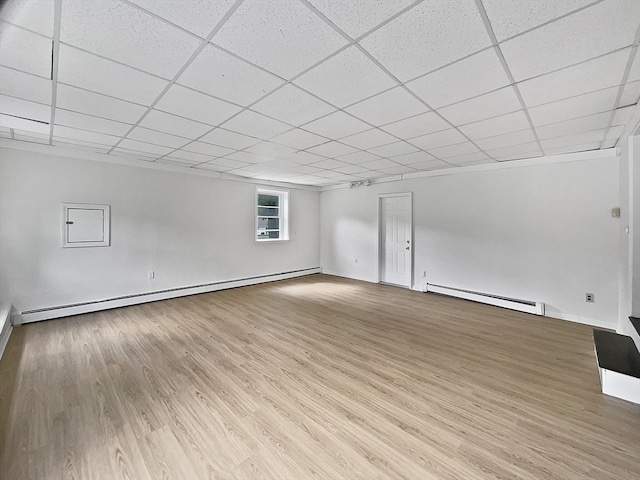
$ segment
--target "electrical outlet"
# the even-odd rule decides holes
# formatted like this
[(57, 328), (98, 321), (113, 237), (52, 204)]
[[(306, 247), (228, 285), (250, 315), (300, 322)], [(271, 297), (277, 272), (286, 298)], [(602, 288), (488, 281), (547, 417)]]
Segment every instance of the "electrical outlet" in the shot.
[(594, 299), (595, 297), (593, 293), (587, 293), (586, 292), (585, 297), (586, 302), (590, 303), (594, 303)]
[(148, 274), (148, 279), (150, 280), (155, 278), (155, 272), (153, 271), (149, 271)]

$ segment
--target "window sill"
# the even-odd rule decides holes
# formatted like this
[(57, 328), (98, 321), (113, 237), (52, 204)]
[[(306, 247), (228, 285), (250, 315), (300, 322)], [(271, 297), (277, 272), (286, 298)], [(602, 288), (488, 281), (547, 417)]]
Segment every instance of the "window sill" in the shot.
[(260, 240), (256, 239), (255, 242), (258, 243), (268, 243), (285, 242), (289, 241), (289, 238), (286, 238), (282, 239), (262, 239)]

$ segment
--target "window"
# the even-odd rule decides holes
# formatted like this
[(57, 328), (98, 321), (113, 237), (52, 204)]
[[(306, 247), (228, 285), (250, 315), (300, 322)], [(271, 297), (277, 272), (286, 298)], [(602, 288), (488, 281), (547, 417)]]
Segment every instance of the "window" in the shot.
[(285, 191), (277, 191), (273, 190), (257, 189), (256, 194), (257, 201), (256, 202), (257, 209), (256, 220), (256, 241), (269, 241), (288, 240), (288, 199), (289, 193)]

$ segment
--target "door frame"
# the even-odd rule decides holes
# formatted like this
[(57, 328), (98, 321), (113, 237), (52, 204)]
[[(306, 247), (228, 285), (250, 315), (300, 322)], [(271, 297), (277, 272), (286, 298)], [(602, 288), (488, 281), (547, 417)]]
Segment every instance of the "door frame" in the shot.
[[(410, 285), (405, 288), (413, 289), (414, 280), (414, 231), (413, 208), (413, 192), (397, 192), (399, 193), (381, 194), (378, 195), (377, 203), (378, 215), (377, 213), (378, 223), (378, 253), (377, 257), (378, 261), (377, 270), (377, 283), (382, 283), (382, 274), (381, 270), (384, 264), (384, 247), (383, 249), (384, 241), (382, 232), (383, 214), (382, 203), (385, 198), (400, 197), (409, 197), (410, 235), (411, 242), (410, 255)], [(404, 286), (389, 284), (403, 288)]]

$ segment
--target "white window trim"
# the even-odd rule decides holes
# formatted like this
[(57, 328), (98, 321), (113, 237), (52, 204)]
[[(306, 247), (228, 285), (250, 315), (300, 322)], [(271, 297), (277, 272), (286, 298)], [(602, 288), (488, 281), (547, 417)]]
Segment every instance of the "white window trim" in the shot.
[[(254, 230), (254, 240), (258, 243), (266, 243), (287, 241), (290, 239), (289, 234), (289, 223), (290, 219), (289, 214), (289, 199), (290, 191), (281, 189), (271, 189), (256, 187), (255, 191), (254, 210), (255, 227)], [(273, 238), (257, 239), (258, 222), (258, 194), (276, 195), (280, 197), (279, 214), (280, 222), (280, 238)]]

